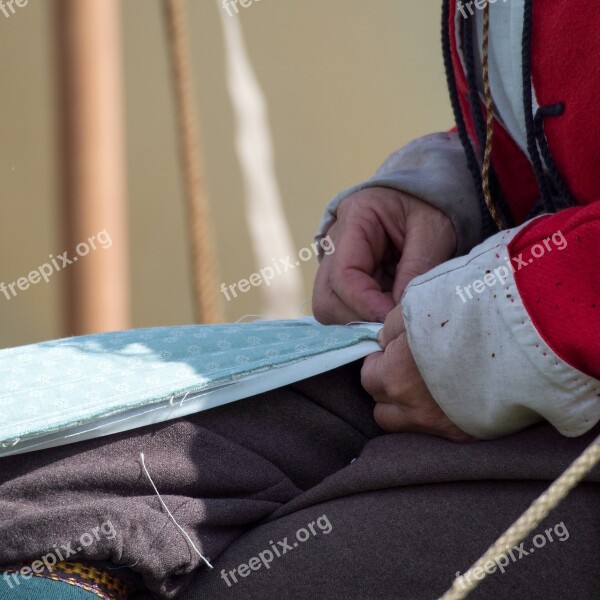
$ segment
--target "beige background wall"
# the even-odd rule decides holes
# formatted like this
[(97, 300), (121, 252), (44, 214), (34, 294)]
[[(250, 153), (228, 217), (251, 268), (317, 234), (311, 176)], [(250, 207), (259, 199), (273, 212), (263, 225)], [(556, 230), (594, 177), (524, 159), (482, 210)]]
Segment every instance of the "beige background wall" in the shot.
[[(390, 152), (417, 136), (452, 125), (439, 45), (439, 1), (429, 0), (256, 0), (252, 6), (240, 10), (240, 18), (251, 59), (268, 102), (278, 179), (297, 250), (309, 244), (326, 201), (340, 189), (369, 175)], [(159, 0), (123, 0), (124, 71), (127, 130), (128, 184), (132, 272), (132, 327), (186, 323), (192, 321), (181, 183), (177, 163), (172, 104)], [(8, 19), (0, 15), (0, 281), (12, 282), (46, 261), (48, 253), (62, 253), (57, 172), (57, 115), (52, 12), (53, 0), (33, 0)], [(225, 86), (219, 6), (212, 0), (188, 0), (206, 173), (216, 224), (222, 281), (232, 283), (264, 266), (254, 264), (243, 210), (242, 182), (233, 144), (232, 114)], [(48, 284), (40, 283), (8, 301), (0, 294), (0, 348), (71, 334), (63, 326), (61, 302), (66, 277), (60, 272)], [(257, 288), (226, 305), (228, 321), (249, 313), (260, 313), (260, 293)], [(316, 267), (314, 259), (301, 266), (307, 300)], [(68, 268), (85, 268), (83, 262)]]

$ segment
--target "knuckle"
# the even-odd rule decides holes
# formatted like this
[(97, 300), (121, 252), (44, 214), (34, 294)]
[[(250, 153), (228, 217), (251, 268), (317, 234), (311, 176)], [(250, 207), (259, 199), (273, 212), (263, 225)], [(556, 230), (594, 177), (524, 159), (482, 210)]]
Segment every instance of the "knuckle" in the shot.
[(401, 402), (404, 397), (405, 391), (405, 385), (398, 377), (386, 372), (383, 378), (382, 385), (384, 391), (388, 398), (392, 399), (397, 402)]
[(320, 303), (314, 300), (313, 299), (312, 308), (313, 315), (318, 322), (323, 323), (324, 323), (325, 312), (323, 308)]
[(374, 372), (374, 368), (369, 362), (365, 362), (361, 370), (361, 384), (365, 391), (375, 399), (379, 396), (381, 389), (376, 380)]
[(373, 417), (377, 425), (382, 429), (387, 432), (393, 432), (395, 429), (395, 424), (393, 420), (390, 415), (390, 409), (389, 405), (376, 404), (373, 411)]
[(323, 324), (330, 324), (332, 321), (333, 308), (327, 300), (327, 295), (323, 290), (323, 294), (315, 288), (313, 292), (312, 305), (312, 309), (313, 315), (317, 321)]
[(369, 190), (363, 190), (353, 194), (342, 201), (338, 208), (338, 215), (344, 219), (353, 219), (362, 217), (366, 212), (371, 210), (371, 202), (369, 196), (365, 193)]
[(391, 334), (397, 329), (398, 311), (396, 310), (392, 310), (385, 316), (383, 331), (382, 335), (384, 336), (385, 341), (389, 343), (393, 338)]
[(369, 369), (367, 365), (364, 365), (361, 371), (361, 386), (373, 397), (373, 390), (372, 379), (370, 375)]
[(376, 405), (373, 412), (373, 416), (374, 420), (379, 427), (385, 431), (387, 431), (389, 426), (386, 420), (379, 409), (379, 405)]
[(313, 306), (312, 308), (315, 319), (320, 323), (325, 325), (332, 324), (333, 322), (332, 312), (328, 306), (324, 302), (318, 301), (317, 302), (313, 301)]
[(342, 269), (333, 269), (330, 273), (330, 284), (333, 291), (339, 296), (345, 297), (350, 287), (347, 282), (347, 272)]

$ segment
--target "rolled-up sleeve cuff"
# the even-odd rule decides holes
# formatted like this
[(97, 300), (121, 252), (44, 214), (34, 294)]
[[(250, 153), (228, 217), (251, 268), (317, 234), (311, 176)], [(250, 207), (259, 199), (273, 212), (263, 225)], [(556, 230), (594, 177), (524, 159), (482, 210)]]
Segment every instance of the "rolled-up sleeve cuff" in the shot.
[(482, 439), (494, 438), (517, 431), (544, 419), (548, 421), (563, 435), (573, 437), (585, 433), (600, 420), (600, 382), (568, 364), (557, 355), (537, 331), (521, 299), (510, 264), (508, 245), (522, 226), (492, 236), (466, 256), (454, 259), (413, 280), (406, 290), (402, 300), (404, 318), (410, 347), (421, 374), (432, 395), (450, 419), (467, 433)]

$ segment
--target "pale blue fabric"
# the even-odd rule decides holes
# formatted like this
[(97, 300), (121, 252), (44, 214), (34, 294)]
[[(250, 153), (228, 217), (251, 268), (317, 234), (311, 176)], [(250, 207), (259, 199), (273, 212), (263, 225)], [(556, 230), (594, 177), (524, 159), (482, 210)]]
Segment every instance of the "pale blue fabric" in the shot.
[(181, 326), (134, 330), (77, 337), (41, 343), (0, 351), (0, 446), (5, 448), (23, 441), (140, 407), (155, 404), (183, 394), (214, 388), (249, 374), (279, 367), (323, 353), (376, 339), (376, 333), (368, 329), (343, 326), (323, 326), (312, 321), (299, 320), (295, 321), (260, 321), (234, 324)]

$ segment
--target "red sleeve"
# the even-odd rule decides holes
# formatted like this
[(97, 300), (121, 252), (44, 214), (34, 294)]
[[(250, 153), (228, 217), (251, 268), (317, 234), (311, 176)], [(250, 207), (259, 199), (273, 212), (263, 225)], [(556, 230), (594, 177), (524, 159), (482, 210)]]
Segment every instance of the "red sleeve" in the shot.
[(600, 378), (600, 200), (586, 206), (572, 208), (534, 221), (515, 236), (509, 246), (511, 262), (515, 270), (515, 279), (525, 307), (539, 333), (556, 354), (570, 365), (595, 378)]

